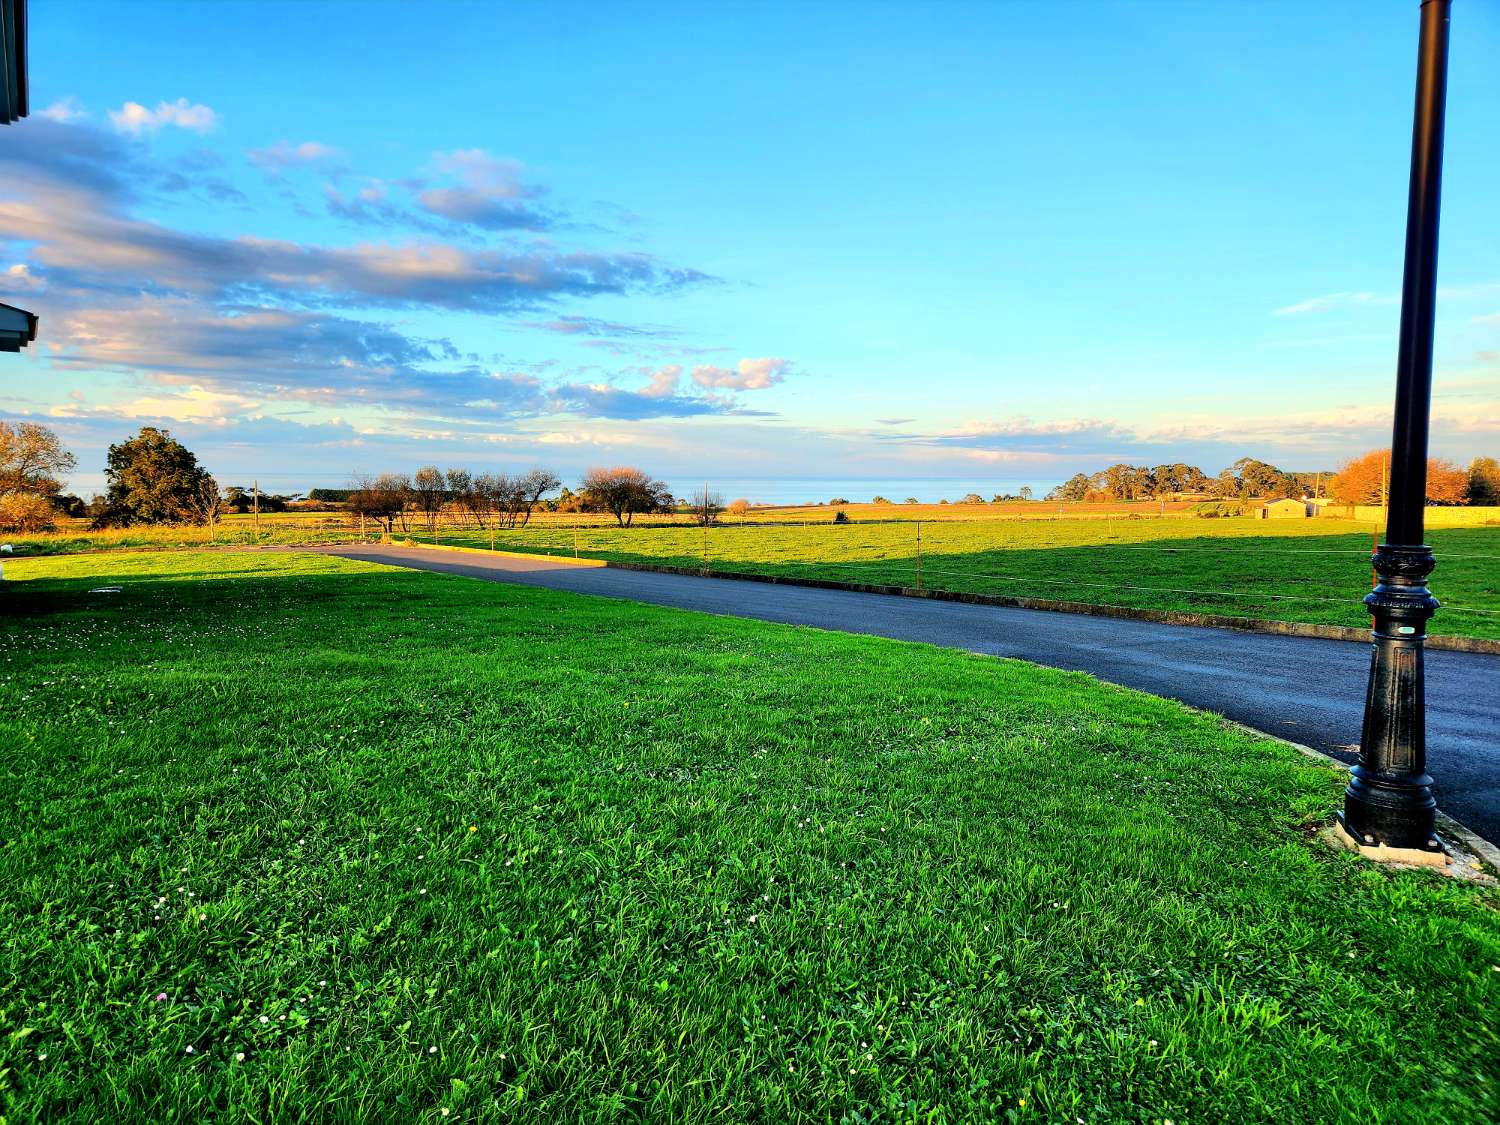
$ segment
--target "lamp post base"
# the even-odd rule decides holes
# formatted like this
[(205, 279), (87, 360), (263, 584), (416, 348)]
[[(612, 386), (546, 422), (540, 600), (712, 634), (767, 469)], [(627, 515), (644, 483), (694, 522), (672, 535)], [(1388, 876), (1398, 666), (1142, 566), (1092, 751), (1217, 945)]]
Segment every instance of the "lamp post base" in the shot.
[(1339, 819), (1342, 830), (1361, 851), (1371, 848), (1418, 853), (1443, 852), (1434, 831), (1436, 803), (1431, 790), (1432, 778), (1426, 773), (1424, 649), (1426, 625), (1439, 604), (1425, 585), (1435, 564), (1429, 546), (1381, 543), (1372, 558), (1380, 582), (1364, 600), (1374, 619), (1369, 679), (1358, 763), (1353, 767)]
[(1366, 844), (1351, 836), (1345, 825), (1343, 813), (1339, 812), (1333, 831), (1334, 839), (1341, 845), (1369, 860), (1384, 863), (1394, 863), (1446, 868), (1452, 863), (1452, 856), (1440, 838), (1433, 836), (1429, 846), (1417, 848), (1389, 847), (1379, 844)]

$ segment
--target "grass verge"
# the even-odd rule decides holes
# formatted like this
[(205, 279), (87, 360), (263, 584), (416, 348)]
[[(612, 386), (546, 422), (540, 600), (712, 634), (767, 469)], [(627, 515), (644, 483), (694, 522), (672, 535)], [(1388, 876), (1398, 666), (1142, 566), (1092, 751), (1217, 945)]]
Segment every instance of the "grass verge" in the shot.
[(1498, 1114), (1500, 920), (1495, 892), (1421, 872), (1389, 873), (1308, 843), (1342, 784), (1334, 771), (1178, 705), (1071, 674), (915, 645), (749, 622), (315, 557), (175, 553), (26, 560), (8, 567), (0, 610), (0, 947), (0, 1082), (7, 1121), (322, 1120), (1483, 1121)]

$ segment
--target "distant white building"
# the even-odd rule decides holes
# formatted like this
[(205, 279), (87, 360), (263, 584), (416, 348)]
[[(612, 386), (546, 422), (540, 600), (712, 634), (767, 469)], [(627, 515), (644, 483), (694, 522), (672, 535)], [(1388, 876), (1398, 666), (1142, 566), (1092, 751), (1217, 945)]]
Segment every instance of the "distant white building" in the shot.
[(1316, 515), (1316, 507), (1312, 502), (1305, 499), (1284, 498), (1267, 502), (1260, 510), (1259, 515), (1261, 519), (1295, 518), (1304, 518)]

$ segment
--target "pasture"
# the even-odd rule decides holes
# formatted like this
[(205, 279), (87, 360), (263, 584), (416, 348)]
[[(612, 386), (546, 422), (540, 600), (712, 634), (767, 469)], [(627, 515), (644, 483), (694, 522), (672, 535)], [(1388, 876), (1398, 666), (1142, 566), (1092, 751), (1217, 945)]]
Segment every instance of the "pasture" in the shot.
[(1371, 867), (1313, 841), (1343, 786), (1334, 770), (1180, 705), (1061, 672), (969, 654), (307, 556), (173, 551), (10, 562), (0, 593), (0, 982), (0, 1102), (5, 1120), (428, 1121), (1484, 1121), (1500, 1115), (1500, 898), (1487, 886)]

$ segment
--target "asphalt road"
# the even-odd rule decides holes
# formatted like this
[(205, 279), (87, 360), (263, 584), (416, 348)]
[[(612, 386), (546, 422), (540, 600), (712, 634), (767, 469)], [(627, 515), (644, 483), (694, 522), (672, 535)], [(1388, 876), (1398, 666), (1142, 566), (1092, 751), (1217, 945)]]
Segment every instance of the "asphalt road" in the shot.
[[(921, 599), (615, 569), (577, 567), (559, 562), (370, 545), (322, 549), (343, 557), (715, 613), (928, 643), (1090, 673), (1107, 681), (1178, 700), (1352, 761), (1360, 733), (1369, 654), (1367, 646), (1343, 641), (1281, 636)], [(1500, 841), (1500, 656), (1430, 650), (1427, 654), (1429, 772), (1435, 777), (1440, 808), (1492, 841)]]

